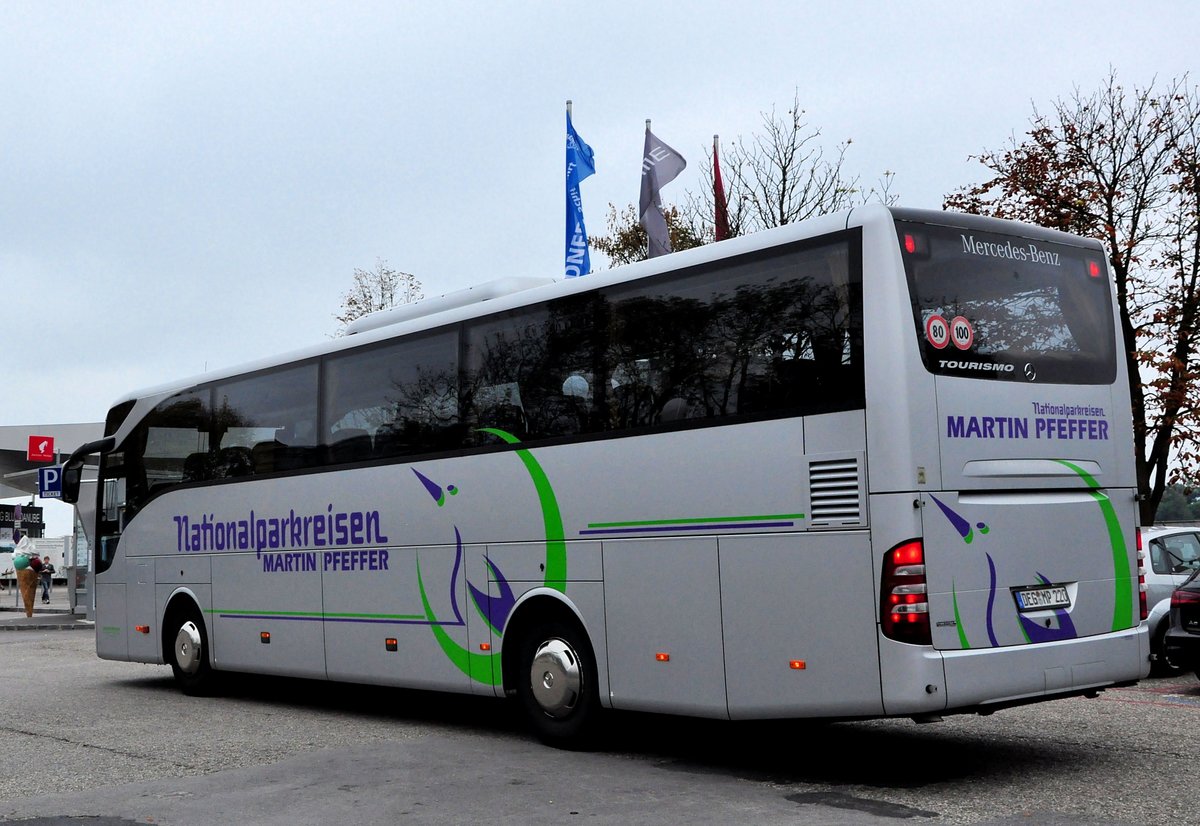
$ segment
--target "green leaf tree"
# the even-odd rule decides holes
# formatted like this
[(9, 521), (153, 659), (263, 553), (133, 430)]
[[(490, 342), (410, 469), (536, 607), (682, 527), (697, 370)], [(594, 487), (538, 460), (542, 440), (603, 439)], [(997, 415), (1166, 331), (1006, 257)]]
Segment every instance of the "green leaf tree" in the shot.
[(1172, 485), (1167, 487), (1160, 502), (1156, 517), (1159, 522), (1185, 522), (1194, 519), (1191, 506), (1182, 487), (1178, 485)]
[[(594, 237), (591, 241), (593, 248), (605, 254), (611, 265), (622, 265), (647, 259), (648, 237), (640, 222), (635, 205), (631, 204), (619, 212), (614, 204), (610, 203), (607, 221), (608, 235)], [(672, 250), (677, 251), (694, 247), (704, 243), (677, 207), (673, 205), (663, 205), (663, 215), (667, 224)]]

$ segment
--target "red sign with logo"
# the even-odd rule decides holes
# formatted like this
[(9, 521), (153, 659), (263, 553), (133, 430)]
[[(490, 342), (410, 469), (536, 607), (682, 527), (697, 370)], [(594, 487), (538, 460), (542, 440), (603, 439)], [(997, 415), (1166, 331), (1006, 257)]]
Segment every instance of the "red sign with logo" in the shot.
[(30, 436), (28, 444), (27, 460), (33, 462), (51, 462), (55, 460), (54, 449), (54, 437), (50, 436)]

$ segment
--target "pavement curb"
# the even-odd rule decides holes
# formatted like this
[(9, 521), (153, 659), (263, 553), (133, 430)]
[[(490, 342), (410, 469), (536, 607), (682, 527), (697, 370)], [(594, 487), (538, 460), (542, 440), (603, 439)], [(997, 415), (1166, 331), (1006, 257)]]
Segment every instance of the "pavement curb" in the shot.
[(32, 624), (0, 623), (0, 632), (39, 631), (94, 630), (94, 622), (85, 620), (70, 622), (36, 622)]

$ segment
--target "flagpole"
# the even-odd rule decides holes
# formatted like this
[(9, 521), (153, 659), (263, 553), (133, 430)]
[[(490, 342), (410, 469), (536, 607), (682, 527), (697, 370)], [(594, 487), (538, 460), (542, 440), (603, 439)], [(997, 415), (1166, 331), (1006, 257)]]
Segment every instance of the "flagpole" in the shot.
[(568, 116), (571, 116), (572, 112), (572, 100), (568, 99), (566, 102), (566, 111)]

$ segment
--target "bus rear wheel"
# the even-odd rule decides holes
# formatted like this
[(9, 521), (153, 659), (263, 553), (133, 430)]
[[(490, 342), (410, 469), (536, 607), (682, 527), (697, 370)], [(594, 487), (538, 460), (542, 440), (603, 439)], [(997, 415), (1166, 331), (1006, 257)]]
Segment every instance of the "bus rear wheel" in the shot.
[(174, 677), (184, 694), (191, 696), (203, 696), (211, 691), (214, 680), (208, 655), (208, 644), (204, 622), (198, 611), (193, 608), (174, 614), (175, 621), (168, 628), (174, 630), (171, 647), (170, 662)]
[(576, 624), (558, 619), (552, 619), (530, 627), (520, 640), (520, 658), (516, 691), (519, 702), (536, 735), (543, 743), (560, 748), (581, 748), (589, 745), (594, 735), (600, 708), (597, 688), (595, 659), (586, 636)]

